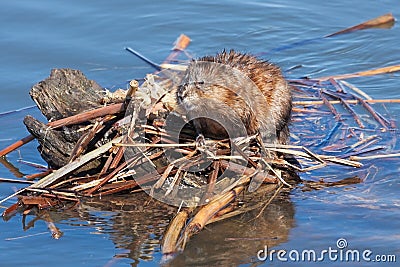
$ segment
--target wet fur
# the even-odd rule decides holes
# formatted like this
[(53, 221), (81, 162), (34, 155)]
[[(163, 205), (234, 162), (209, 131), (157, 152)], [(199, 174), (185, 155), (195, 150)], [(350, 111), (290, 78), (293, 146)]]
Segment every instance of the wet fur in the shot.
[[(184, 108), (189, 119), (193, 119), (193, 124), (198, 132), (212, 138), (227, 138), (227, 133), (223, 127), (212, 120), (207, 119), (208, 115), (224, 121), (225, 129), (230, 127), (238, 131), (238, 135), (242, 134), (236, 126), (242, 124), (245, 128), (246, 133), (250, 135), (268, 130), (275, 127), (276, 143), (286, 144), (289, 137), (289, 130), (288, 125), (290, 118), (292, 106), (291, 93), (279, 67), (271, 63), (259, 59), (252, 55), (239, 53), (232, 50), (228, 52), (224, 51), (214, 56), (206, 56), (190, 63), (176, 94), (178, 104)], [(203, 64), (206, 62), (219, 63), (224, 65), (212, 64)], [(204, 118), (196, 118), (199, 114), (204, 114)]]

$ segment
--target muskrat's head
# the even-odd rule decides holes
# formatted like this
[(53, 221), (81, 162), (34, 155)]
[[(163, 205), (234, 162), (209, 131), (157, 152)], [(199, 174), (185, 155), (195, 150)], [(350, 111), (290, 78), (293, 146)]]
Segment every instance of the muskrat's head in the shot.
[(197, 109), (202, 109), (217, 108), (219, 107), (213, 105), (219, 105), (225, 102), (230, 95), (235, 94), (234, 90), (228, 89), (229, 86), (235, 78), (229, 75), (231, 71), (227, 70), (228, 66), (212, 62), (202, 61), (192, 61), (189, 65), (181, 82), (177, 90), (177, 98), (178, 104), (182, 106), (186, 111), (193, 111)]
[(203, 81), (194, 81), (192, 82), (184, 82), (178, 86), (177, 94), (177, 98), (178, 104), (182, 106), (186, 111), (191, 111), (197, 109), (201, 107), (203, 102), (205, 93), (210, 89), (205, 86), (205, 82)]
[[(229, 86), (234, 80), (230, 75), (229, 66), (213, 62), (199, 61), (192, 61), (189, 65), (187, 70), (180, 84), (177, 89), (176, 97), (178, 104), (182, 109), (186, 111), (186, 115), (189, 120), (193, 120), (194, 126), (198, 132), (203, 134), (208, 137), (217, 138), (224, 138), (228, 136), (227, 132), (231, 133), (234, 129), (238, 128), (237, 125), (242, 124), (236, 109), (232, 106), (232, 102), (238, 102), (238, 97), (234, 90), (230, 89)], [(245, 133), (245, 130), (240, 131)]]

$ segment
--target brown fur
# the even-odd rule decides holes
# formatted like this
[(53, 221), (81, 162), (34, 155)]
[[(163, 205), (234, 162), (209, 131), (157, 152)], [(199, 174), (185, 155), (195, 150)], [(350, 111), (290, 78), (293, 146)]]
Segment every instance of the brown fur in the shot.
[[(228, 52), (224, 51), (214, 56), (207, 56), (191, 62), (177, 91), (177, 101), (186, 111), (189, 119), (193, 119), (193, 125), (199, 133), (215, 138), (227, 138), (227, 131), (232, 137), (243, 134), (237, 125), (243, 125), (247, 134), (251, 135), (260, 132), (272, 131), (276, 138), (275, 142), (283, 144), (287, 143), (289, 135), (288, 125), (292, 106), (290, 90), (279, 68), (269, 62), (260, 60), (252, 55), (239, 53), (232, 50)], [(213, 120), (222, 121), (222, 126)]]

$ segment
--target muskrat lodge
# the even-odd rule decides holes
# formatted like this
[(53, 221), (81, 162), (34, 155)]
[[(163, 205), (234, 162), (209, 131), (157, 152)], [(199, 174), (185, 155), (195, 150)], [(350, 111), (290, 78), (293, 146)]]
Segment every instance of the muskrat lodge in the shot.
[[(35, 215), (46, 221), (54, 238), (60, 238), (62, 233), (51, 220), (49, 209), (62, 210), (76, 208), (78, 204), (97, 197), (107, 202), (105, 195), (124, 194), (128, 199), (137, 198), (145, 208), (151, 209), (151, 205), (162, 207), (170, 214), (170, 222), (161, 241), (162, 253), (167, 256), (183, 250), (190, 237), (203, 229), (205, 225), (236, 216), (251, 213), (253, 217), (260, 216), (273, 199), (300, 183), (311, 190), (332, 186), (362, 182), (360, 178), (330, 183), (302, 181), (297, 173), (328, 167), (352, 169), (362, 167), (360, 154), (372, 151), (370, 143), (375, 137), (363, 132), (362, 139), (336, 138), (335, 131), (345, 130), (356, 136), (362, 136), (353, 129), (379, 128), (382, 135), (389, 134), (395, 126), (371, 107), (374, 101), (359, 89), (344, 81), (348, 77), (356, 77), (398, 71), (400, 67), (396, 66), (349, 74), (311, 79), (285, 80), (280, 69), (273, 64), (249, 54), (225, 50), (213, 56), (185, 60), (183, 64), (175, 64), (191, 41), (186, 35), (180, 35), (169, 57), (159, 66), (130, 48), (126, 49), (156, 68), (155, 72), (147, 75), (142, 83), (132, 80), (127, 90), (108, 91), (86, 77), (78, 70), (54, 69), (48, 78), (32, 87), (30, 95), (49, 122), (45, 124), (28, 115), (23, 121), (31, 135), (1, 151), (1, 156), (34, 139), (38, 140), (40, 154), (49, 166), (46, 171), (25, 177), (29, 179), (41, 178), (2, 201), (18, 195), (18, 201), (3, 213), (3, 218), (8, 219), (18, 212)], [(331, 130), (312, 124), (332, 121), (336, 119), (338, 124)], [(368, 123), (355, 112), (354, 106), (362, 108), (369, 117)], [(353, 119), (344, 121), (340, 119), (341, 112), (349, 112)], [(301, 120), (302, 114), (322, 118), (318, 120)], [(301, 145), (314, 143), (318, 153)], [(302, 137), (306, 130), (316, 130), (312, 136)], [(330, 150), (340, 151), (336, 155), (319, 153)], [(334, 106), (338, 104), (345, 108), (340, 111)], [(289, 136), (293, 137), (293, 145), (289, 145)], [(322, 139), (311, 139), (326, 136)]]

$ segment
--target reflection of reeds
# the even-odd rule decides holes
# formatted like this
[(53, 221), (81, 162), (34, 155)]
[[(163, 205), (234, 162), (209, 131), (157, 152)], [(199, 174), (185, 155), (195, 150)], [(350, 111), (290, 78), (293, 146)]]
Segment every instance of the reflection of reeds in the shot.
[[(175, 196), (182, 186), (195, 186), (198, 181), (205, 181), (207, 185), (203, 195), (189, 207), (180, 208), (171, 222), (163, 238), (162, 251), (166, 254), (182, 250), (190, 238), (208, 224), (259, 209), (259, 215), (278, 194), (284, 185), (295, 184), (296, 177), (291, 177), (292, 171), (307, 172), (328, 167), (333, 164), (345, 167), (363, 167), (362, 160), (392, 157), (400, 157), (399, 153), (359, 156), (385, 148), (373, 145), (383, 141), (379, 134), (390, 133), (394, 129), (392, 121), (377, 111), (372, 104), (399, 103), (400, 99), (373, 99), (360, 89), (343, 80), (345, 79), (400, 71), (400, 66), (396, 65), (362, 72), (309, 79), (288, 80), (294, 91), (294, 119), (292, 133), (295, 145), (264, 144), (257, 135), (240, 141), (218, 140), (206, 140), (201, 146), (194, 138), (194, 133), (188, 129), (182, 133), (180, 142), (174, 141), (170, 133), (163, 128), (165, 121), (163, 116), (171, 111), (174, 104), (167, 97), (168, 93), (150, 108), (134, 104), (130, 120), (124, 116), (130, 102), (138, 101), (140, 92), (137, 82), (132, 82), (125, 99), (120, 103), (113, 104), (48, 123), (49, 129), (84, 124), (88, 130), (75, 145), (68, 164), (56, 170), (47, 170), (41, 173), (30, 175), (30, 179), (43, 176), (39, 181), (13, 194), (20, 197), (18, 204), (10, 207), (2, 215), (7, 218), (20, 209), (26, 214), (30, 211), (63, 206), (63, 202), (78, 202), (81, 196), (93, 197), (128, 192), (147, 191), (151, 193), (162, 190), (165, 196)], [(250, 206), (237, 207), (238, 196), (251, 186), (253, 180), (264, 184), (253, 194), (270, 192), (270, 197)], [(170, 63), (189, 43), (190, 38), (180, 36), (173, 52), (162, 65), (155, 65), (159, 71), (165, 67), (177, 70), (178, 77), (184, 68)], [(95, 149), (86, 150), (102, 131), (104, 124), (112, 120), (118, 120), (114, 125), (115, 137)], [(96, 174), (81, 176), (74, 172), (87, 163), (104, 157), (104, 164)], [(328, 36), (376, 26), (393, 19), (387, 15), (382, 18)], [(306, 182), (312, 188), (356, 183), (361, 181), (355, 179), (341, 182), (319, 183)], [(0, 152), (0, 157), (32, 140), (33, 136), (28, 136)], [(54, 237), (62, 235), (46, 213), (41, 213)], [(210, 161), (209, 167), (203, 170), (202, 174), (190, 173), (190, 167)], [(152, 118), (147, 124), (136, 125), (136, 115), (141, 112)], [(161, 85), (170, 86), (171, 81), (158, 72), (159, 76), (150, 76)], [(164, 152), (166, 148), (182, 156), (168, 163)], [(227, 170), (238, 177), (232, 181), (220, 178), (220, 173)], [(153, 170), (138, 175), (138, 171), (150, 165)], [(135, 151), (129, 158), (124, 158), (126, 150)], [(144, 133), (146, 142), (141, 139), (138, 133)], [(327, 126), (322, 130), (317, 130), (320, 125)], [(290, 162), (294, 157), (300, 164)], [(332, 114), (336, 122), (332, 127)], [(353, 142), (352, 137), (356, 137), (357, 141)]]

